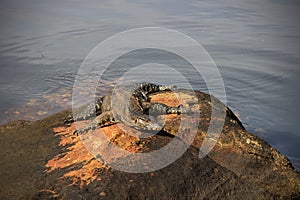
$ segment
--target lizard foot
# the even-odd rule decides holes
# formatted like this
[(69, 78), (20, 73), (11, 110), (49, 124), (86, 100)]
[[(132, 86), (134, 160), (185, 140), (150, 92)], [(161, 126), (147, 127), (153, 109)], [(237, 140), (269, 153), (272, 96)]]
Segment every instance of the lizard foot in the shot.
[(92, 124), (90, 125), (89, 125), (83, 128), (78, 129), (73, 132), (73, 134), (76, 134), (78, 136), (86, 133), (90, 130), (95, 130), (97, 127), (97, 125)]
[(75, 121), (71, 115), (69, 116), (64, 120), (64, 124), (67, 125), (68, 125), (74, 122)]

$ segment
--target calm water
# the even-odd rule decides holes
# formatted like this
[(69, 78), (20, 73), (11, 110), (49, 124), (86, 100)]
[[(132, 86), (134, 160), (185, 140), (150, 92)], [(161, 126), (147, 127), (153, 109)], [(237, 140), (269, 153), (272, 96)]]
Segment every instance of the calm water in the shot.
[[(1, 124), (16, 118), (37, 119), (63, 109), (70, 105), (70, 95), (75, 75), (82, 61), (97, 44), (114, 34), (132, 28), (148, 26), (155, 26), (175, 29), (193, 38), (203, 45), (217, 65), (223, 77), (227, 95), (227, 104), (237, 113), (248, 130), (258, 135), (289, 157), (299, 171), (300, 161), (300, 133), (298, 127), (299, 122), (300, 82), (299, 76), (300, 52), (300, 28), (299, 17), (300, 3), (296, 0), (262, 0), (244, 1), (240, 0), (216, 1), (160, 1), (156, 0), (145, 3), (138, 1), (88, 1), (84, 3), (69, 0), (61, 1), (38, 1), (25, 0), (21, 1), (1, 1), (0, 22), (0, 114)], [(137, 58), (145, 62), (159, 56), (145, 53)], [(197, 77), (192, 80), (196, 88), (205, 91), (205, 87)], [(107, 74), (110, 80), (114, 80), (115, 73)], [(165, 56), (165, 60), (172, 60), (172, 57)]]

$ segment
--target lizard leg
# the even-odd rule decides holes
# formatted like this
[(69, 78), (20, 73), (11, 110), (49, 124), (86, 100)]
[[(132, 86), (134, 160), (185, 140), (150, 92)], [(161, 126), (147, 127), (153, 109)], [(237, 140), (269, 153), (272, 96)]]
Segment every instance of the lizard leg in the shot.
[(95, 128), (99, 127), (112, 124), (116, 122), (111, 111), (108, 111), (104, 112), (99, 115), (91, 122), (86, 126), (83, 128), (77, 130), (73, 133), (79, 135), (85, 133), (90, 130), (93, 129), (97, 129)]
[(88, 104), (80, 107), (75, 111), (76, 114), (72, 116), (68, 116), (66, 120), (64, 122), (65, 124), (69, 124), (75, 121), (77, 121), (89, 119), (96, 115), (102, 114), (101, 113), (101, 107), (103, 102), (102, 98), (96, 100), (95, 104), (93, 103)]

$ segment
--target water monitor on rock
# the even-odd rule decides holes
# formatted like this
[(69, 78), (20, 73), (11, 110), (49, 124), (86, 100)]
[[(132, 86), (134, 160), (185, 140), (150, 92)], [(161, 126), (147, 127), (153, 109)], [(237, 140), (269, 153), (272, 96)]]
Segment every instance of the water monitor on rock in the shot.
[(151, 116), (148, 114), (153, 114), (157, 115), (162, 114), (180, 114), (187, 111), (181, 105), (177, 106), (170, 106), (160, 103), (151, 103), (149, 95), (161, 91), (169, 91), (177, 88), (174, 86), (166, 86), (143, 82), (145, 83), (115, 87), (115, 89), (104, 96), (98, 99), (93, 103), (81, 107), (76, 110), (74, 116), (67, 119), (64, 123), (69, 123), (75, 121), (90, 119), (94, 116), (96, 116), (94, 120), (86, 127), (75, 131), (76, 135), (81, 134), (91, 129), (115, 123), (122, 122), (137, 129), (144, 130), (161, 130), (162, 126)]

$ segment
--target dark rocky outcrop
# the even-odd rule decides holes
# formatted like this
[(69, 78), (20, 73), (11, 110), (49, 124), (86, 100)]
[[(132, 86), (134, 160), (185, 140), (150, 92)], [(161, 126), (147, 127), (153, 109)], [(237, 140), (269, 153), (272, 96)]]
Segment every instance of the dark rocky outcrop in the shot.
[[(128, 173), (116, 170), (103, 164), (92, 156), (83, 144), (79, 137), (72, 134), (75, 128), (73, 123), (69, 128), (63, 125), (64, 120), (71, 112), (65, 111), (36, 122), (15, 121), (0, 127), (0, 167), (0, 199), (91, 199), (287, 199), (300, 198), (300, 176), (293, 168), (288, 159), (261, 139), (245, 130), (238, 118), (218, 100), (198, 91), (195, 96), (189, 91), (179, 90), (175, 96), (172, 92), (162, 92), (152, 96), (152, 102), (160, 102), (173, 106), (179, 104), (177, 96), (184, 105), (200, 111), (200, 122), (196, 137), (186, 152), (177, 160), (165, 168), (150, 173)], [(90, 131), (83, 137), (96, 137), (101, 134), (105, 134), (109, 141), (128, 151), (135, 152), (147, 152), (163, 147), (176, 137), (181, 116), (173, 115), (167, 117), (164, 130), (156, 135), (142, 139), (128, 133), (140, 134), (135, 130), (122, 124), (117, 124), (105, 127), (100, 130)], [(226, 114), (225, 122), (222, 133), (213, 149), (204, 158), (199, 159), (199, 148), (203, 143), (210, 121), (219, 119), (211, 119), (211, 109), (216, 109)], [(214, 107), (211, 108), (211, 101), (215, 102)], [(196, 98), (197, 104), (191, 104)]]

